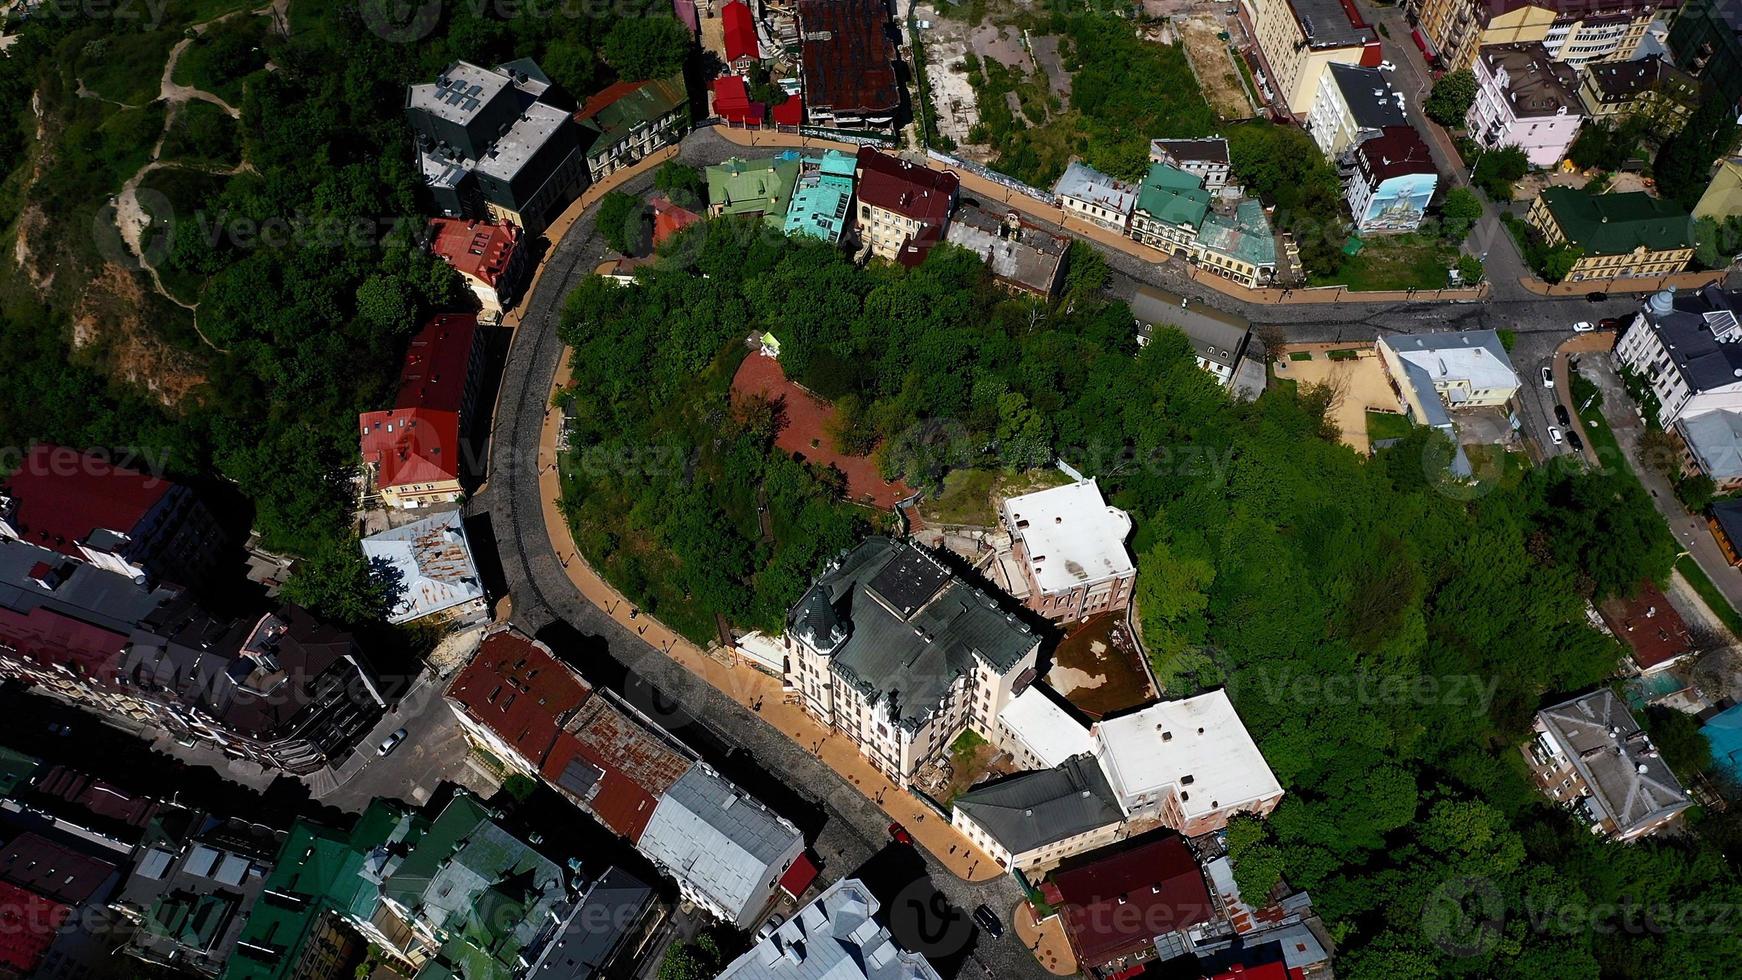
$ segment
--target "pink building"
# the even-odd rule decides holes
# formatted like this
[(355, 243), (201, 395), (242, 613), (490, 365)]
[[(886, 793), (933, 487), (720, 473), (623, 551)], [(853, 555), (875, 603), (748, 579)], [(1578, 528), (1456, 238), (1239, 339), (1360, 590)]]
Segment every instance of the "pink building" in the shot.
[(1485, 151), (1514, 145), (1523, 149), (1533, 167), (1551, 168), (1559, 164), (1573, 141), (1583, 119), (1576, 72), (1569, 65), (1554, 59), (1540, 42), (1489, 45), (1481, 48), (1473, 66), (1478, 92), (1465, 118), (1469, 134)]

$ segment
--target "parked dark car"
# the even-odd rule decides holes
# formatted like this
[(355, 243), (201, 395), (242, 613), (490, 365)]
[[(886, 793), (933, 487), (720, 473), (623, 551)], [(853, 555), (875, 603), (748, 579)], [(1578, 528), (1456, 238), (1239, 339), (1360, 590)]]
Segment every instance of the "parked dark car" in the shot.
[(1599, 329), (1606, 330), (1620, 330), (1627, 324), (1627, 318), (1619, 317), (1601, 318), (1598, 323)]
[(1594, 303), (1603, 302), (1609, 298), (1607, 294), (1603, 292), (1591, 292), (1586, 294), (1586, 301)]
[(1002, 925), (995, 913), (987, 905), (981, 904), (973, 912), (974, 921), (987, 933), (994, 939), (1001, 938), (1003, 930)]
[(1576, 432), (1569, 430), (1567, 434), (1568, 443), (1575, 452), (1583, 452), (1584, 448), (1582, 439)]
[(1557, 420), (1562, 426), (1570, 426), (1570, 416), (1568, 411), (1564, 405), (1560, 404), (1554, 405), (1554, 413)]

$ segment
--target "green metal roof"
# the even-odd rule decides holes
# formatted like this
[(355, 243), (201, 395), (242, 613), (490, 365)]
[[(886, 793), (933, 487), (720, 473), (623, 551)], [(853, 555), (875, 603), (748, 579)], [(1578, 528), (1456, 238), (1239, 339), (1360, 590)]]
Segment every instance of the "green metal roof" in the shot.
[(225, 980), (288, 980), (300, 948), (322, 916), (330, 912), (358, 913), (365, 919), (373, 910), (377, 887), (361, 873), (368, 853), (388, 840), (402, 813), (397, 804), (375, 799), (348, 834), (299, 819), (289, 831), (223, 974)]
[(594, 156), (626, 139), (635, 127), (656, 121), (678, 107), (687, 103), (687, 95), (683, 79), (680, 73), (669, 78), (619, 83), (601, 92), (583, 106), (579, 114), (582, 125), (601, 134), (588, 149), (588, 156)]
[(0, 745), (0, 796), (10, 796), (17, 787), (27, 781), (40, 765), (42, 760)]
[(1568, 240), (1583, 249), (1586, 255), (1620, 255), (1629, 253), (1642, 246), (1650, 252), (1694, 247), (1691, 216), (1674, 203), (1653, 198), (1643, 192), (1633, 192), (1595, 195), (1570, 187), (1551, 187), (1542, 191), (1540, 196)]
[(803, 234), (832, 243), (838, 242), (850, 213), (850, 206), (854, 188), (852, 179), (821, 173), (802, 176), (795, 189), (785, 218), (784, 231), (788, 234)]
[(1254, 200), (1241, 201), (1234, 216), (1225, 216), (1213, 212), (1207, 215), (1199, 236), (1199, 243), (1208, 248), (1256, 266), (1274, 265), (1276, 261), (1276, 249), (1275, 240), (1261, 204)]
[(1154, 219), (1171, 224), (1201, 227), (1210, 203), (1210, 193), (1202, 188), (1198, 178), (1168, 164), (1154, 163), (1140, 186), (1136, 208)]
[(726, 215), (761, 214), (767, 223), (778, 229), (783, 228), (790, 200), (800, 169), (800, 161), (796, 157), (786, 160), (748, 161), (737, 158), (706, 169), (709, 201)]

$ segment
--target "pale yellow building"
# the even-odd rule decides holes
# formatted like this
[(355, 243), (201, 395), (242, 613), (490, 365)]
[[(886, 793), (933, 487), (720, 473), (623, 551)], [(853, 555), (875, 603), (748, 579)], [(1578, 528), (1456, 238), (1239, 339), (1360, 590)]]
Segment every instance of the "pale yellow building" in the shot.
[(1359, 64), (1370, 47), (1374, 50), (1369, 62), (1378, 64), (1378, 40), (1370, 26), (1353, 19), (1340, 0), (1252, 0), (1249, 7), (1262, 58), (1268, 69), (1266, 83), (1298, 119), (1310, 112), (1322, 72), (1330, 63)]
[(1695, 219), (1712, 218), (1721, 222), (1728, 216), (1742, 215), (1742, 157), (1734, 157), (1722, 162), (1693, 210)]
[(1534, 4), (1515, 0), (1412, 0), (1410, 5), (1417, 23), (1416, 31), (1447, 71), (1471, 67), (1480, 46), (1519, 42), (1541, 42), (1554, 58), (1577, 66), (1602, 60), (1625, 60), (1633, 55), (1660, 6), (1637, 0), (1538, 0)]
[(1584, 251), (1567, 276), (1567, 281), (1597, 281), (1628, 277), (1656, 277), (1685, 270), (1695, 253), (1691, 217), (1673, 203), (1652, 198), (1642, 192), (1595, 195), (1567, 187), (1548, 187), (1537, 197), (1528, 215), (1529, 224), (1538, 230), (1550, 245), (1569, 243)]

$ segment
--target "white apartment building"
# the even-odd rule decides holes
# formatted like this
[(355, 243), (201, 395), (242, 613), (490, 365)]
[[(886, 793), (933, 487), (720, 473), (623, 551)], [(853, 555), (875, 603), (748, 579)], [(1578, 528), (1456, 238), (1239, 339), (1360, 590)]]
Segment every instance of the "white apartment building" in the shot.
[(1618, 364), (1645, 377), (1658, 401), (1657, 421), (1666, 431), (1679, 421), (1715, 411), (1742, 412), (1742, 295), (1712, 286), (1680, 296), (1673, 288), (1652, 295), (1622, 333), (1613, 354)]
[(828, 568), (788, 615), (788, 688), (797, 692), (804, 709), (819, 722), (848, 736), (871, 763), (903, 788), (922, 765), (941, 754), (966, 727), (993, 734), (1020, 676), (1034, 670), (1040, 637), (983, 592), (960, 579), (931, 554), (908, 542), (875, 536), (863, 542)]
[(1139, 192), (1139, 187), (1115, 179), (1079, 162), (1072, 162), (1054, 187), (1054, 203), (1068, 213), (1105, 228), (1122, 233), (1126, 232)]
[(1402, 96), (1393, 90), (1379, 68), (1331, 63), (1320, 75), (1306, 126), (1319, 148), (1328, 160), (1336, 161), (1360, 141), (1376, 137), (1387, 128), (1409, 126)]
[(1465, 118), (1469, 134), (1482, 148), (1490, 150), (1515, 145), (1523, 150), (1533, 167), (1556, 167), (1565, 156), (1584, 118), (1576, 73), (1570, 65), (1554, 60), (1540, 42), (1488, 45), (1479, 50), (1473, 67), (1478, 93)]

